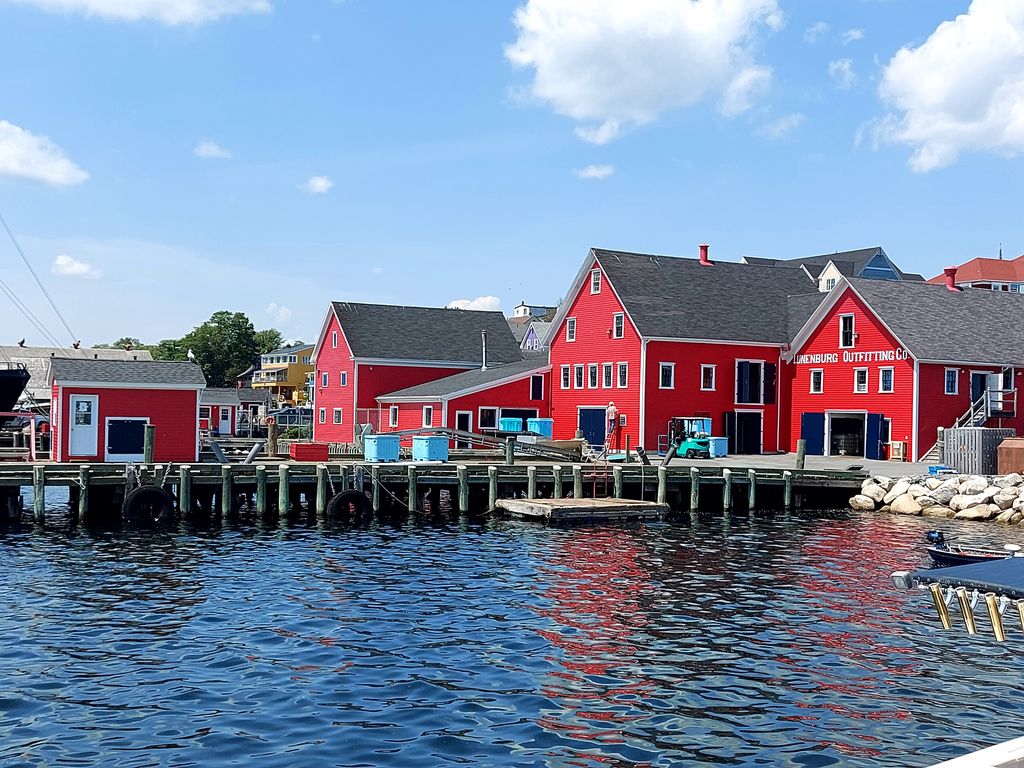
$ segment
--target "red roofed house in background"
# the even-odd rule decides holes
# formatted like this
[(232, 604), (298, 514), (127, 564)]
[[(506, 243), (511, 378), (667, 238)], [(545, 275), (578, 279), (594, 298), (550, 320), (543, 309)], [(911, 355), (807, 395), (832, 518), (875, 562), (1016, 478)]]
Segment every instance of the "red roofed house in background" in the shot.
[[(1024, 293), (1024, 254), (1013, 259), (1005, 260), (998, 258), (979, 257), (970, 260), (956, 268), (955, 282), (957, 286), (979, 288), (1012, 293)], [(929, 283), (941, 285), (946, 282), (946, 274), (928, 279)]]

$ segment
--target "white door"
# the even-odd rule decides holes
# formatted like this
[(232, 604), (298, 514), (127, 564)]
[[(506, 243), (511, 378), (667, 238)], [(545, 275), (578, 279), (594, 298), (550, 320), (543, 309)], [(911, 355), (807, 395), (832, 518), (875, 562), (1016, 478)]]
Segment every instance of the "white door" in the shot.
[(1002, 373), (988, 374), (987, 387), (989, 391), (990, 405), (990, 411), (995, 412), (999, 412), (1003, 410), (1002, 378)]
[(98, 452), (98, 396), (70, 395), (69, 432), (69, 456), (96, 456)]
[(231, 426), (230, 407), (220, 407), (220, 413), (219, 432), (222, 436), (231, 434)]

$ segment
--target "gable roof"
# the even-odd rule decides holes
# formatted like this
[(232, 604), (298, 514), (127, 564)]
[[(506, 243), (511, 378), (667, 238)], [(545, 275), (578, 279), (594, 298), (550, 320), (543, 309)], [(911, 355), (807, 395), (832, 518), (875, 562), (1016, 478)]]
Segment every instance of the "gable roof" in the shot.
[[(711, 266), (704, 266), (696, 259), (595, 249), (589, 255), (597, 260), (641, 336), (649, 338), (660, 338), (783, 344), (790, 338), (785, 308), (790, 295), (806, 294), (812, 286), (805, 272), (799, 269), (717, 261)], [(556, 322), (560, 322), (570, 302), (565, 302)]]
[(175, 386), (185, 389), (205, 388), (206, 380), (199, 365), (189, 362), (163, 361), (133, 361), (56, 358), (50, 360), (48, 381), (110, 384)]
[(200, 399), (201, 404), (207, 405), (240, 406), (241, 402), (237, 390), (233, 388), (207, 388), (202, 391)]
[[(957, 267), (956, 283), (992, 280), (1000, 282), (1015, 282), (1024, 281), (1024, 255), (1009, 260), (981, 257), (972, 259)], [(945, 283), (945, 275), (941, 274), (928, 280), (929, 283), (940, 284)]]
[(0, 346), (0, 359), (23, 365), (30, 372), (30, 379), (24, 394), (30, 396), (37, 401), (48, 402), (52, 395), (48, 382), (48, 372), (50, 360), (55, 357), (89, 359), (110, 359), (126, 361), (139, 360), (153, 360), (149, 350), (135, 350), (95, 348), (83, 348), (79, 349), (54, 347), (24, 347), (16, 346)]
[(311, 350), (314, 345), (312, 344), (295, 344), (290, 346), (284, 346), (263, 354), (260, 356), (274, 355), (272, 356), (294, 354), (303, 350)]
[(828, 294), (818, 291), (810, 293), (788, 297), (787, 306), (787, 316), (788, 340), (794, 340), (802, 328), (818, 307), (827, 299)]
[(338, 302), (332, 302), (332, 306), (354, 358), (470, 364), (482, 364), (481, 331), (487, 331), (488, 363), (496, 365), (521, 360), (520, 350), (505, 317), (499, 312)]
[(380, 396), (376, 399), (381, 402), (387, 402), (399, 400), (440, 400), (503, 383), (519, 379), (542, 372), (550, 367), (546, 356), (533, 355), (512, 363), (488, 368), (487, 370), (475, 369)]
[(827, 265), (831, 262), (842, 275), (850, 277), (858, 276), (877, 255), (882, 253), (903, 280), (924, 280), (920, 274), (903, 272), (885, 253), (881, 246), (872, 247), (791, 259), (779, 259), (750, 256), (743, 256), (744, 263), (780, 267), (805, 267), (811, 276), (816, 279)]
[(236, 390), (238, 398), (241, 403), (257, 403), (267, 405), (273, 404), (274, 398), (272, 391), (268, 388), (262, 388), (256, 389), (249, 387), (241, 387)]

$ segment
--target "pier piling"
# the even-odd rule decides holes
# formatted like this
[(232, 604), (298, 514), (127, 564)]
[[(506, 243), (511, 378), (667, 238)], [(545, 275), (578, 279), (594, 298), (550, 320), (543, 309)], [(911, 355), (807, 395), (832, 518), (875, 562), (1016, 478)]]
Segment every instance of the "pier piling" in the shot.
[[(328, 469), (326, 464), (318, 464), (316, 468), (316, 490), (315, 513), (318, 518), (322, 518), (326, 513), (328, 497)], [(410, 466), (410, 470), (414, 469)]]
[(232, 467), (228, 464), (224, 464), (221, 468), (222, 481), (221, 484), (221, 514), (223, 522), (228, 522), (233, 510), (233, 486)]
[(281, 464), (278, 469), (278, 513), (281, 518), (286, 518), (290, 509), (289, 466), (286, 464)]
[(614, 498), (619, 499), (623, 498), (623, 470), (621, 466), (615, 466), (613, 469), (613, 494)]
[(408, 496), (407, 508), (409, 512), (413, 512), (417, 511), (417, 468), (414, 464), (407, 467), (407, 480), (408, 486), (407, 490)]
[(537, 468), (534, 464), (527, 467), (527, 499), (533, 499), (537, 498)]
[(784, 490), (784, 507), (786, 511), (791, 510), (793, 505), (793, 473), (787, 470), (783, 472)]
[(668, 475), (668, 467), (658, 466), (658, 473), (657, 498), (658, 503), (667, 503)]
[(41, 523), (45, 520), (45, 467), (38, 465), (33, 466), (33, 511), (36, 522)]
[(748, 509), (753, 511), (756, 507), (756, 471), (753, 469), (748, 469), (747, 475), (748, 481)]
[(696, 467), (690, 467), (690, 511), (697, 511), (699, 507), (699, 499), (700, 477), (699, 469)]
[(258, 465), (255, 470), (256, 490), (256, 512), (262, 516), (266, 514), (267, 510), (267, 467), (264, 465)]
[(488, 511), (493, 510), (497, 504), (498, 492), (498, 470), (497, 466), (488, 466), (487, 470), (488, 474)]
[(192, 512), (192, 500), (191, 465), (182, 465), (179, 469), (178, 505), (179, 513), (183, 515), (190, 515)]
[(573, 497), (579, 499), (584, 498), (582, 468), (580, 464), (575, 464), (572, 469), (573, 483)]
[(733, 507), (732, 490), (732, 473), (730, 469), (726, 468), (723, 471), (723, 510), (727, 511), (731, 511)]
[(562, 467), (558, 465), (554, 465), (552, 468), (553, 474), (553, 498), (558, 499), (563, 498), (564, 492), (563, 486)]
[(465, 514), (469, 512), (469, 491), (468, 468), (466, 465), (458, 465), (456, 469), (458, 486), (458, 510), (461, 514)]
[(379, 466), (375, 465), (370, 468), (371, 482), (371, 502), (373, 513), (379, 513), (381, 509), (380, 478), (380, 470)]
[(84, 523), (88, 522), (89, 512), (89, 479), (90, 465), (83, 465), (79, 467), (79, 474), (78, 481), (79, 485), (78, 504), (78, 512), (79, 520)]

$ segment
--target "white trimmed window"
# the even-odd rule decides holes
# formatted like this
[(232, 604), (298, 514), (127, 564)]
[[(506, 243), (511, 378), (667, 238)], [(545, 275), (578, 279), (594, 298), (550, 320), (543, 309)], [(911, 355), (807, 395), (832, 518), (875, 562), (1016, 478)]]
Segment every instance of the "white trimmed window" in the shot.
[(809, 390), (811, 394), (823, 394), (823, 387), (824, 369), (812, 369), (810, 372), (810, 388)]
[(584, 386), (584, 366), (580, 364), (574, 365), (574, 387), (581, 390)]
[(628, 363), (624, 362), (620, 362), (618, 365), (618, 369), (617, 384), (618, 388), (627, 388), (628, 384)]
[(590, 294), (599, 294), (601, 291), (601, 269), (593, 269), (590, 274), (591, 281), (590, 284)]
[(343, 419), (343, 408), (333, 408), (333, 424), (341, 424)]
[(566, 319), (566, 342), (574, 342), (576, 339), (576, 317), (572, 317)]
[(674, 383), (675, 363), (662, 363), (660, 363), (659, 384), (659, 389), (674, 389)]
[(348, 376), (346, 371), (341, 371), (339, 374), (339, 386), (346, 387), (348, 383)]
[(320, 424), (326, 424), (326, 408), (320, 408), (319, 410), (318, 419)]
[(571, 368), (568, 364), (561, 366), (561, 389), (569, 389), (571, 385)]
[(612, 388), (613, 386), (614, 369), (612, 363), (604, 363), (602, 366), (602, 384), (603, 388)]
[(868, 392), (869, 381), (868, 370), (867, 368), (854, 368), (854, 393), (860, 394)]
[(716, 387), (716, 365), (702, 364), (701, 369), (701, 391), (715, 391)]
[(894, 393), (894, 367), (883, 367), (879, 369), (879, 393)]
[(338, 335), (337, 331), (333, 331), (335, 332), (332, 332), (332, 348), (337, 348), (338, 344)]
[(944, 391), (946, 395), (958, 395), (959, 368), (945, 368), (945, 378), (944, 376), (945, 386)]
[(389, 427), (394, 428), (398, 427), (399, 423), (399, 406), (395, 405), (391, 405), (389, 408)]
[(840, 331), (839, 338), (839, 344), (840, 348), (853, 348), (855, 341), (855, 318), (853, 314), (844, 314), (839, 316), (839, 327)]
[(624, 313), (615, 313), (613, 316), (613, 338), (620, 339), (624, 337)]
[(433, 406), (424, 406), (422, 410), (422, 427), (433, 427)]
[(834, 289), (837, 283), (837, 278), (827, 278), (825, 281), (825, 290), (830, 291)]
[(328, 386), (329, 376), (327, 372), (323, 372), (321, 375), (321, 388), (327, 388)]
[(596, 364), (588, 364), (588, 388), (597, 388), (599, 383), (599, 366)]

